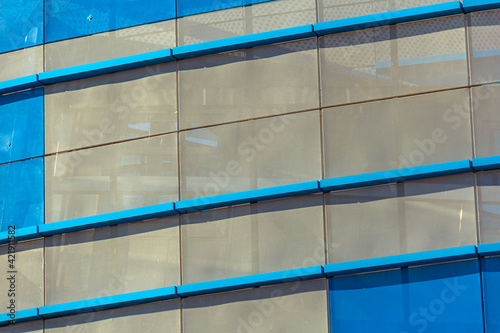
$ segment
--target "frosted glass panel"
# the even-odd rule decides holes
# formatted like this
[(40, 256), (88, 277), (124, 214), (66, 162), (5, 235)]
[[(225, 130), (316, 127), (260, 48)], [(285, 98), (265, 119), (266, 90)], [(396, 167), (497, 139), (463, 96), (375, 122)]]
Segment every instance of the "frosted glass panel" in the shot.
[[(43, 266), (43, 239), (15, 243), (14, 249), (7, 244), (0, 246), (0, 264), (3, 270), (2, 278), (0, 280), (0, 287), (3, 291), (1, 300), (3, 300), (2, 313), (10, 312), (6, 308), (9, 304), (11, 298), (15, 299), (16, 311), (26, 309), (42, 306), (44, 305), (43, 295), (44, 293)], [(14, 284), (13, 297), (9, 297), (8, 295), (12, 289), (10, 279), (11, 275), (14, 275)], [(13, 254), (15, 257), (9, 257), (9, 253)], [(14, 264), (14, 270), (9, 266)], [(7, 271), (15, 271), (16, 273), (10, 273)]]
[(500, 59), (500, 40), (498, 36), (500, 33), (500, 10), (486, 11), (469, 14), (469, 36), (471, 53), (470, 57), (471, 71), (471, 83), (474, 84), (492, 82), (500, 80), (500, 71), (499, 67)]
[(56, 318), (45, 320), (45, 333), (64, 333), (69, 332), (92, 333), (119, 332), (128, 333), (134, 333), (139, 332), (143, 333), (150, 332), (180, 333), (180, 313), (179, 306), (180, 300), (149, 303), (145, 304), (114, 309)]
[(445, 18), (404, 24), (332, 35), (320, 38), (320, 58), (322, 85), (322, 105), (326, 106), (435, 90), (468, 85), (464, 20), (462, 15)]
[(248, 6), (215, 11), (178, 18), (179, 45), (185, 45), (255, 33), (286, 28), (308, 24), (312, 24), (316, 22), (316, 5), (314, 0), (275, 0), (267, 2)]
[(107, 296), (176, 285), (180, 283), (179, 254), (179, 237), (178, 216), (151, 221), (127, 224), (53, 236), (46, 238), (46, 305), (103, 297)]
[(185, 199), (287, 184), (320, 179), (321, 175), (320, 157), (319, 115), (317, 111), (302, 113), (218, 126), (181, 132), (180, 136), (181, 180), (181, 197)]
[(472, 158), (472, 147), (470, 129), (469, 93), (468, 88), (450, 91), (339, 107), (325, 109), (323, 113), (325, 174), (326, 178), (396, 169), (405, 169), (417, 166)]
[(482, 157), (500, 155), (500, 115), (499, 111), (500, 99), (500, 86), (496, 85), (488, 85), (484, 86), (471, 88), (472, 94), (472, 99), (474, 122), (475, 148), (475, 157)]
[(11, 52), (0, 54), (0, 81), (4, 81), (38, 73), (43, 71), (43, 46), (37, 46)]
[(175, 27), (175, 20), (166, 21), (111, 31), (88, 36), (51, 43), (45, 45), (45, 65), (47, 71), (62, 68), (127, 56), (174, 47), (176, 46)]
[(179, 82), (180, 96), (180, 125), (182, 129), (227, 122), (300, 110), (319, 108), (316, 38), (301, 41), (248, 49), (229, 53), (213, 55), (184, 60), (180, 62)]
[(176, 92), (176, 64), (172, 62), (92, 78), (50, 85), (45, 88), (45, 152), (49, 153), (96, 145), (128, 139), (163, 133), (176, 130), (177, 117)]
[(460, 175), (434, 178), (366, 188), (334, 192), (325, 197), (327, 225), (328, 251), (328, 262), (332, 263), (447, 248), (476, 244), (476, 224), (474, 204), (473, 174)]
[(323, 195), (312, 195), (231, 207), (181, 215), (182, 237), (183, 283), (192, 283), (304, 267), (324, 264), (323, 217)]
[(176, 133), (87, 149), (52, 155), (45, 158), (45, 213), (46, 223), (134, 208), (174, 201), (178, 199), (177, 152)]
[(500, 170), (491, 170), (477, 173), (478, 195), (478, 205), (480, 241), (482, 243), (493, 243), (500, 242)]
[(182, 311), (183, 333), (204, 332), (208, 333), (231, 332), (244, 332), (261, 333), (274, 331), (292, 333), (315, 332), (328, 332), (326, 280), (305, 281), (246, 290), (211, 295), (186, 298), (182, 300)]

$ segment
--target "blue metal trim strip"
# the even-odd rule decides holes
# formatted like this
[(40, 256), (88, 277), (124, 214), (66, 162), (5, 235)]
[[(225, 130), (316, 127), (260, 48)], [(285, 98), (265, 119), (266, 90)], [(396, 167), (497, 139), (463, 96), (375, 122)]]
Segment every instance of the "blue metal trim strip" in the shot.
[(488, 157), (485, 157), (472, 159), (472, 167), (474, 171), (488, 170), (500, 168), (500, 156), (492, 156)]
[(172, 53), (175, 58), (179, 59), (223, 52), (238, 50), (244, 48), (253, 47), (294, 40), (315, 36), (312, 25), (304, 25), (302, 26), (294, 27), (259, 33), (252, 34), (201, 43), (176, 47), (172, 48)]
[(339, 190), (384, 184), (433, 177), (448, 175), (473, 171), (469, 160), (462, 160), (458, 161), (450, 162), (428, 165), (420, 166), (416, 167), (371, 173), (320, 180), (320, 187), (324, 192), (328, 191)]
[(322, 266), (313, 266), (310, 267), (274, 272), (219, 280), (182, 285), (177, 287), (177, 294), (183, 297), (197, 295), (214, 293), (239, 289), (282, 283), (300, 280), (305, 280), (325, 277)]
[(183, 213), (197, 211), (226, 206), (244, 203), (249, 203), (259, 201), (293, 196), (321, 192), (318, 181), (311, 181), (307, 182), (279, 186), (253, 190), (218, 195), (178, 201), (174, 203), (176, 212)]
[(406, 254), (377, 258), (347, 262), (330, 264), (324, 266), (324, 273), (329, 277), (333, 276), (380, 270), (433, 263), (472, 258), (477, 258), (476, 246), (471, 245), (461, 247), (437, 250), (415, 253)]
[(98, 298), (46, 306), (39, 307), (39, 317), (48, 318), (74, 314), (101, 310), (132, 305), (149, 302), (172, 299), (180, 297), (176, 293), (176, 286), (162, 288), (149, 290)]
[(500, 8), (500, 1), (498, 0), (463, 0), (463, 7), (465, 12), (467, 13), (477, 11), (489, 10), (494, 9)]
[(8, 93), (35, 87), (41, 86), (41, 82), (38, 82), (38, 78), (37, 74), (32, 74), (34, 75), (30, 75), (1, 82), (0, 83), (0, 94)]
[[(15, 323), (18, 323), (28, 321), (36, 320), (41, 318), (38, 313), (38, 308), (30, 308), (32, 309), (19, 310), (15, 312)], [(4, 313), (0, 314), (0, 325), (5, 325), (9, 324), (9, 321), (13, 319), (10, 318), (10, 313), (6, 312), (8, 313)]]
[(314, 30), (317, 35), (322, 35), (371, 28), (382, 26), (409, 22), (458, 14), (464, 14), (460, 0), (450, 2), (400, 10), (374, 14), (319, 23), (314, 24)]
[(172, 56), (172, 50), (170, 49), (161, 50), (113, 59), (92, 63), (66, 68), (40, 73), (38, 80), (39, 81), (44, 84), (50, 84), (67, 81), (81, 79), (121, 71), (142, 67), (175, 60)]
[(492, 243), (488, 244), (481, 244), (477, 246), (477, 250), (478, 254), (482, 256), (491, 255), (496, 255), (500, 254), (500, 243)]
[[(42, 236), (42, 235), (38, 233), (38, 226), (29, 226), (31, 227), (27, 227), (16, 229), (15, 232), (14, 237), (15, 235), (15, 241), (19, 241), (37, 238)], [(3, 231), (5, 232), (0, 232), (0, 244), (5, 244), (9, 242), (9, 236), (8, 231)]]
[(178, 214), (174, 209), (174, 202), (161, 204), (137, 208), (104, 214), (57, 222), (40, 225), (38, 227), (38, 233), (44, 236), (47, 236), (69, 232), (78, 231), (100, 227), (149, 219)]

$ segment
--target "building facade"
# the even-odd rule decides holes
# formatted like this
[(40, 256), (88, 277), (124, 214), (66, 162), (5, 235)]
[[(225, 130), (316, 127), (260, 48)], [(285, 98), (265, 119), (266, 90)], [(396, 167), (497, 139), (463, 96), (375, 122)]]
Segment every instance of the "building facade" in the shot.
[(159, 1), (5, 0), (0, 3), (0, 272), (0, 332), (244, 332), (499, 332), (500, 216), (500, 110), (500, 0), (277, 0), (263, 1), (165, 0)]

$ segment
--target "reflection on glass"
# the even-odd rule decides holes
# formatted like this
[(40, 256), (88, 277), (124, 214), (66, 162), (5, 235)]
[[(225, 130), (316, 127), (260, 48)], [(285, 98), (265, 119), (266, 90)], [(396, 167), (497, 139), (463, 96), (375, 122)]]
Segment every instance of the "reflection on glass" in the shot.
[(239, 51), (184, 60), (179, 63), (180, 117), (180, 125), (181, 129), (197, 127), (294, 111), (319, 108), (316, 38), (301, 41), (247, 49)]
[(182, 199), (186, 199), (274, 186), (320, 179), (321, 175), (321, 160), (318, 110), (301, 113), (281, 116), (186, 131), (180, 133), (180, 160), (181, 193)]
[(46, 277), (45, 281), (46, 289), (46, 305), (96, 298), (138, 291), (172, 286), (180, 283), (179, 254), (179, 237), (178, 216), (149, 221), (139, 222), (58, 235), (47, 237), (45, 242), (46, 260)]
[(168, 132), (176, 130), (177, 117), (176, 92), (176, 67), (175, 62), (141, 68), (80, 80), (55, 84), (45, 87), (45, 149), (46, 153), (68, 150)]
[(152, 205), (178, 200), (177, 151), (176, 133), (159, 136), (53, 155), (45, 158), (45, 195), (46, 223)]
[(474, 204), (473, 174), (460, 175), (425, 179), (388, 185), (334, 192), (326, 196), (326, 207), (328, 250), (328, 262), (332, 263), (432, 250), (476, 244), (476, 224)]

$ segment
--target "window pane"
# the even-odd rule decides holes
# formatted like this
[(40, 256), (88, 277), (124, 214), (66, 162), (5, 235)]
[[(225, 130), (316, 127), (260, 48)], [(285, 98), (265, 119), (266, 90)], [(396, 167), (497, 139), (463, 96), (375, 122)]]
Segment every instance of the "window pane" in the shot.
[(43, 0), (25, 0), (21, 1), (15, 0), (2, 0), (1, 6), (0, 27), (0, 53), (17, 49), (24, 48), (43, 43), (44, 28), (43, 19), (43, 10), (44, 5)]
[(37, 46), (1, 54), (0, 55), (0, 81), (4, 81), (30, 75), (39, 73), (43, 71), (43, 46)]
[(474, 122), (475, 148), (475, 157), (482, 157), (500, 155), (500, 114), (498, 111), (498, 106), (500, 102), (500, 86), (494, 85), (487, 85), (485, 86), (475, 87), (471, 88), (472, 94), (472, 99)]
[(500, 170), (477, 172), (478, 196), (478, 210), (480, 225), (479, 229), (480, 235), (480, 243), (493, 243), (500, 242)]

